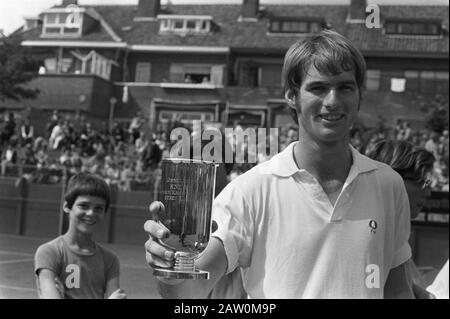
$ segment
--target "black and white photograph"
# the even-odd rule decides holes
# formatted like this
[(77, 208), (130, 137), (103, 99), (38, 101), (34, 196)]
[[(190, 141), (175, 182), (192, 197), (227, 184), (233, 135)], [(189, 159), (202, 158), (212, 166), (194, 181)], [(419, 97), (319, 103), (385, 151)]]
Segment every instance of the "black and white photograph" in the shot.
[(285, 304), (280, 300), (319, 299), (449, 299), (449, 0), (0, 0), (0, 299), (149, 299), (161, 302), (170, 318), (260, 315), (271, 317), (280, 314)]

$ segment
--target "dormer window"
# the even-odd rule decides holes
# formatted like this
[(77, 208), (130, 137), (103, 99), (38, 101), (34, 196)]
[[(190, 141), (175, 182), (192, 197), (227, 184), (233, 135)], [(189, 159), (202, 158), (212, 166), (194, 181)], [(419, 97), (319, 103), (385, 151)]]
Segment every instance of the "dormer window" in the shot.
[(47, 37), (77, 37), (81, 36), (82, 32), (82, 28), (83, 16), (81, 9), (77, 12), (73, 12), (69, 11), (64, 8), (59, 8), (57, 9), (50, 9), (44, 13), (44, 19), (43, 23), (42, 36)]
[(27, 17), (26, 19), (25, 17), (24, 31), (30, 30), (39, 27), (40, 23), (40, 22), (39, 18), (31, 17)]
[(213, 22), (211, 16), (196, 16), (174, 15), (158, 15), (158, 19), (160, 20), (160, 33), (166, 33), (189, 34), (205, 34), (209, 33), (212, 29)]
[(295, 33), (293, 34), (315, 33), (320, 31), (324, 28), (326, 24), (323, 20), (307, 18), (293, 18), (282, 17), (278, 18), (274, 18), (270, 21), (269, 28), (269, 33)]
[(384, 26), (386, 34), (393, 35), (411, 35), (434, 36), (439, 36), (441, 33), (441, 22), (439, 21), (407, 20), (386, 20)]

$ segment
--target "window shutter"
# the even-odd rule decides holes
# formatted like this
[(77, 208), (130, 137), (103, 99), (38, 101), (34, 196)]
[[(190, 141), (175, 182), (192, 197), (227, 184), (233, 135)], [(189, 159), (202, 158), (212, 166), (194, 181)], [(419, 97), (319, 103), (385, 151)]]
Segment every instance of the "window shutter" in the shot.
[(170, 81), (179, 83), (184, 82), (184, 66), (181, 64), (171, 64), (170, 67)]
[(271, 64), (267, 64), (269, 65), (265, 65), (261, 66), (261, 86), (266, 87), (281, 87), (281, 71), (282, 67), (281, 65)]
[(223, 65), (215, 65), (211, 67), (211, 83), (215, 85), (223, 85), (224, 83), (224, 77), (225, 71), (224, 73), (225, 66)]
[(151, 64), (147, 62), (138, 62), (136, 65), (135, 82), (150, 82), (150, 76), (151, 68)]
[(379, 91), (380, 89), (380, 83), (381, 71), (379, 70), (367, 70), (366, 73), (366, 89), (369, 91)]

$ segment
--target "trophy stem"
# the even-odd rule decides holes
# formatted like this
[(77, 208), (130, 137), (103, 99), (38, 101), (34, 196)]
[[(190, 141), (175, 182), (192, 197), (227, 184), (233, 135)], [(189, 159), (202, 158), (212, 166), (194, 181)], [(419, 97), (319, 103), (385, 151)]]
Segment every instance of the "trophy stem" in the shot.
[(196, 272), (195, 261), (196, 254), (193, 253), (177, 252), (176, 251), (175, 256), (174, 270), (177, 271)]

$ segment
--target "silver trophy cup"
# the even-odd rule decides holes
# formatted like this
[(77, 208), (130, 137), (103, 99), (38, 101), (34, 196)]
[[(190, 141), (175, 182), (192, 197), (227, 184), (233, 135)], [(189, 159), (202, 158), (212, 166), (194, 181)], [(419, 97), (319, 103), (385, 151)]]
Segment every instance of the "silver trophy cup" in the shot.
[(175, 260), (173, 268), (154, 268), (154, 275), (166, 278), (189, 279), (209, 279), (209, 272), (196, 269), (195, 261), (198, 256), (206, 247), (210, 237), (212, 204), (215, 194), (215, 185), (217, 164), (200, 160), (182, 159), (164, 159), (162, 163), (162, 174), (157, 198), (165, 205), (165, 213), (158, 217), (159, 222), (170, 230), (171, 236), (160, 243), (175, 252)]

